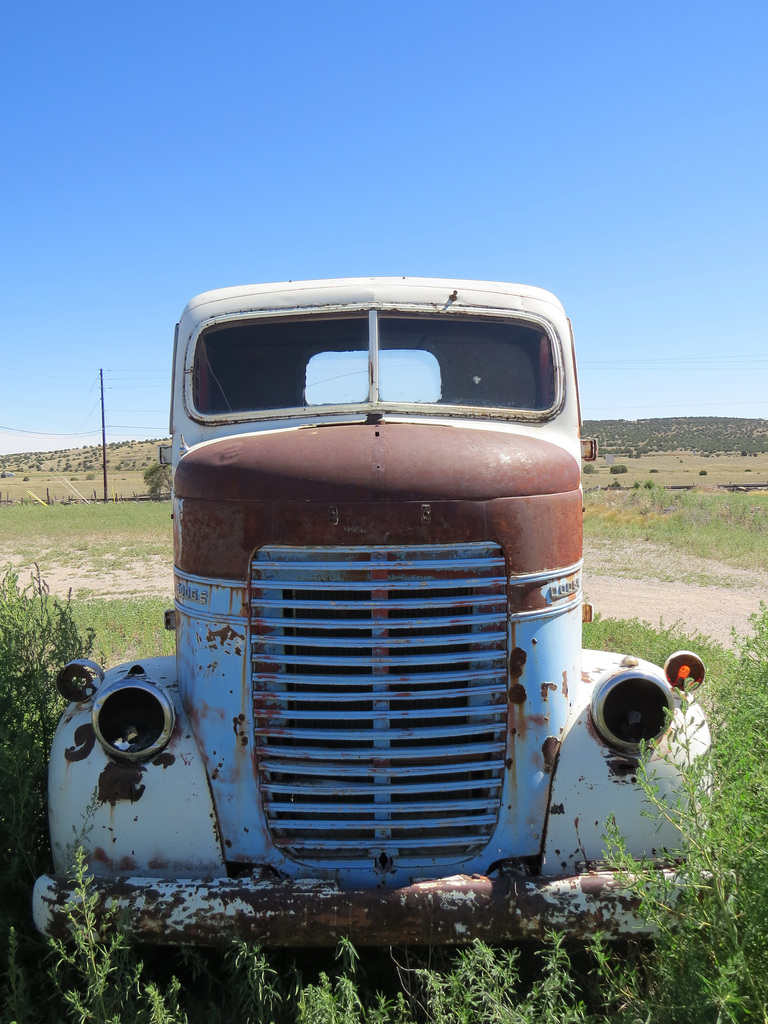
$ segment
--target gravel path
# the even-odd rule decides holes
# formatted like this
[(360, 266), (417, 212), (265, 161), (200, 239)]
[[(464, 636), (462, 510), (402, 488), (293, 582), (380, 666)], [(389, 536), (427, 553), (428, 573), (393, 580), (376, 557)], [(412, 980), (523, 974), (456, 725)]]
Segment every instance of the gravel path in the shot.
[(768, 572), (731, 567), (710, 559), (699, 559), (649, 543), (611, 545), (586, 541), (585, 546), (583, 584), (586, 598), (604, 618), (640, 619), (654, 625), (670, 626), (679, 621), (686, 631), (702, 633), (727, 646), (732, 644), (732, 630), (743, 636), (750, 632), (750, 615), (759, 612), (761, 601), (768, 603)]
[(700, 632), (727, 646), (731, 646), (731, 630), (742, 636), (750, 632), (749, 616), (759, 611), (760, 601), (768, 601), (768, 588), (737, 589), (713, 586), (689, 585), (665, 581), (633, 580), (616, 577), (593, 575), (585, 571), (584, 576), (585, 593), (594, 610), (605, 618), (640, 619), (655, 627), (661, 625), (668, 627), (679, 621), (685, 632)]

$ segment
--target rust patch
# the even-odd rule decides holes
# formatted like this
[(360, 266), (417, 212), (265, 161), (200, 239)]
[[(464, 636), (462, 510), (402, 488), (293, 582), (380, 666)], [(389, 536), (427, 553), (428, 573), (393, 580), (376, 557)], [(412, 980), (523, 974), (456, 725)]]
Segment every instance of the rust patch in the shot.
[[(201, 496), (184, 498), (184, 529), (175, 536), (175, 563), (180, 570), (205, 577), (241, 579), (255, 547), (261, 544), (356, 545), (362, 536), (370, 544), (432, 544), (495, 541), (507, 553), (509, 572), (520, 573), (539, 571), (543, 565), (567, 565), (580, 559), (582, 551), (581, 501), (578, 491), (532, 497), (500, 497), (487, 500), (433, 500), (431, 523), (421, 522), (419, 501), (411, 502), (392, 492), (376, 501), (358, 502), (347, 494), (344, 505), (339, 505), (340, 523), (335, 527), (314, 512), (323, 506), (311, 504), (306, 478), (304, 496), (291, 502), (253, 497), (267, 492), (261, 489), (227, 501), (212, 486)], [(542, 607), (540, 585), (518, 595), (518, 587), (512, 588), (515, 611)]]
[(121, 801), (137, 802), (142, 796), (145, 790), (145, 785), (141, 783), (141, 779), (146, 769), (142, 766), (134, 765), (121, 765), (114, 762), (109, 762), (100, 774), (98, 782), (98, 799), (100, 803), (109, 803), (113, 805)]
[(96, 739), (92, 724), (89, 721), (78, 726), (74, 733), (74, 745), (65, 749), (65, 759), (70, 762), (74, 762), (84, 760), (93, 750)]
[(524, 704), (527, 698), (527, 694), (524, 686), (519, 683), (515, 683), (510, 686), (508, 694), (509, 703), (514, 704)]
[(161, 752), (151, 763), (155, 766), (163, 767), (163, 769), (169, 767), (175, 763), (175, 755), (165, 752)]
[(636, 782), (636, 775), (639, 765), (639, 759), (622, 756), (618, 756), (612, 755), (605, 758), (610, 774), (625, 781)]
[(549, 692), (555, 692), (557, 688), (555, 683), (551, 683), (543, 682), (541, 685), (541, 698), (543, 702), (548, 700)]
[(527, 659), (527, 654), (521, 647), (515, 647), (511, 653), (510, 660), (509, 675), (514, 679), (518, 679), (522, 675)]
[(544, 762), (544, 772), (550, 775), (554, 767), (555, 762), (560, 746), (559, 740), (553, 736), (547, 737), (542, 746), (542, 751)]
[(240, 744), (245, 747), (248, 743), (248, 736), (246, 728), (246, 716), (242, 712), (237, 716), (233, 718), (233, 731), (238, 739)]
[(562, 686), (561, 688), (564, 698), (568, 699), (568, 692), (569, 694), (568, 686), (568, 682), (567, 671), (564, 670), (562, 674)]
[(225, 624), (221, 629), (217, 630), (207, 629), (206, 640), (207, 644), (212, 647), (217, 646), (223, 646), (229, 642), (236, 641), (242, 641), (245, 639), (243, 635), (235, 632), (229, 624)]

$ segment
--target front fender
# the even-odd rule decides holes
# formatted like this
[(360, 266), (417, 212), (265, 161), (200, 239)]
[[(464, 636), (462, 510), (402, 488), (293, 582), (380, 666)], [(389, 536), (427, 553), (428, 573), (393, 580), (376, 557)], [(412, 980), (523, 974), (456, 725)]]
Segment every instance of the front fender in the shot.
[[(671, 811), (668, 818), (651, 806), (646, 792), (638, 781), (640, 759), (610, 748), (596, 731), (591, 719), (590, 704), (595, 683), (606, 673), (621, 666), (624, 655), (584, 650), (581, 681), (575, 689), (571, 711), (559, 752), (552, 785), (544, 853), (543, 873), (548, 876), (559, 876), (590, 869), (605, 860), (605, 822), (612, 817), (625, 840), (628, 852), (637, 858), (663, 859), (667, 855), (682, 852), (683, 838), (675, 822), (675, 813), (682, 799), (681, 769), (708, 749), (710, 742), (709, 730), (700, 705), (684, 697), (667, 732), (645, 761), (645, 770), (656, 788), (656, 795)], [(639, 661), (637, 669), (658, 672), (650, 663)]]
[[(178, 693), (175, 657), (146, 659), (140, 663), (149, 679), (164, 689), (173, 702), (176, 714), (174, 730), (166, 747), (149, 761), (120, 762), (108, 756), (96, 737), (92, 722), (93, 698), (70, 706), (60, 720), (52, 746), (49, 768), (49, 821), (55, 872), (62, 875), (71, 867), (73, 850), (79, 845), (85, 849), (91, 873), (99, 877), (138, 872), (147, 877), (203, 877), (225, 875), (215, 811), (204, 764)], [(130, 665), (115, 667), (105, 674), (103, 687), (125, 676)]]

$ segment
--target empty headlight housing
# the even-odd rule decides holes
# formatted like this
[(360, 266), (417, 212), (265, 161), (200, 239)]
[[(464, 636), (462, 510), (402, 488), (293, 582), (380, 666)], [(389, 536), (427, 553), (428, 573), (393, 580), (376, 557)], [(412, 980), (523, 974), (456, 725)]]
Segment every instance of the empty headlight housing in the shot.
[(675, 707), (675, 698), (669, 685), (661, 673), (657, 675), (637, 668), (631, 668), (610, 675), (597, 683), (593, 692), (591, 706), (591, 716), (598, 733), (608, 746), (629, 754), (639, 754), (643, 744), (658, 740), (667, 729), (669, 718)]
[(108, 754), (116, 759), (135, 761), (148, 759), (162, 750), (169, 741), (175, 725), (175, 710), (172, 700), (162, 688), (147, 678), (140, 666), (134, 666), (126, 676), (114, 681), (99, 691), (93, 705), (92, 720), (96, 736)]

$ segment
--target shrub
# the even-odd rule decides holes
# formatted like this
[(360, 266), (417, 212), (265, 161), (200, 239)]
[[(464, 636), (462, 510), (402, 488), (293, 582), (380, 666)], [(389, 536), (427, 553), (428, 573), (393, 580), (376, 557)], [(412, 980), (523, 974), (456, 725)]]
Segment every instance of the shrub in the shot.
[[(752, 616), (753, 636), (737, 643), (738, 658), (726, 684), (716, 685), (716, 701), (710, 702), (709, 719), (715, 741), (708, 755), (691, 761), (683, 771), (683, 798), (677, 806), (668, 806), (659, 795), (653, 777), (641, 770), (638, 775), (653, 813), (663, 813), (678, 826), (686, 851), (685, 874), (675, 882), (664, 883), (659, 873), (624, 855), (624, 866), (631, 874), (630, 883), (641, 903), (641, 912), (659, 927), (655, 944), (648, 952), (630, 1000), (638, 1019), (688, 1024), (721, 1021), (750, 1023), (768, 1021), (768, 869), (768, 734), (764, 728), (768, 713), (768, 609), (762, 604), (760, 615)], [(609, 844), (622, 840), (609, 828)]]
[(595, 466), (591, 463), (587, 463), (583, 468), (582, 472), (588, 475), (595, 474), (596, 470)]
[(703, 469), (699, 471), (699, 476), (704, 476), (708, 475), (706, 470)]
[(626, 474), (628, 471), (628, 467), (624, 464), (615, 464), (610, 467), (610, 473), (613, 475), (617, 475)]
[(171, 467), (159, 463), (155, 463), (143, 472), (143, 478), (148, 490), (148, 493), (153, 496), (170, 493), (171, 487)]
[(64, 703), (52, 683), (56, 673), (70, 659), (87, 656), (91, 651), (93, 638), (90, 632), (81, 633), (74, 620), (69, 603), (52, 598), (38, 574), (27, 588), (21, 588), (17, 574), (9, 568), (0, 582), (0, 804), (0, 962), (0, 976), (13, 976), (13, 956), (28, 956), (27, 949), (40, 943), (32, 931), (29, 909), (30, 891), (35, 878), (49, 867), (50, 852), (46, 816), (46, 780), (49, 749), (55, 727)]

